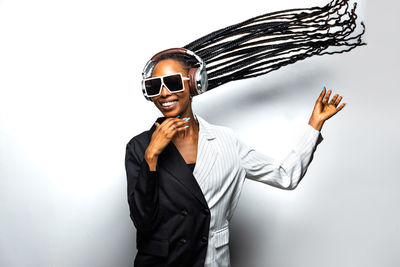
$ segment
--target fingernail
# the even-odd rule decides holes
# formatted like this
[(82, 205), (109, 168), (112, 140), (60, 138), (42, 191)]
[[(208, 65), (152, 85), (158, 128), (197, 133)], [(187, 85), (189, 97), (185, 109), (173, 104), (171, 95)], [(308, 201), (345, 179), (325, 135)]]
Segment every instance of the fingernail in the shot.
[(183, 128), (189, 128), (189, 126), (187, 125)]
[(186, 117), (182, 119), (185, 120), (187, 121), (190, 120), (190, 117)]
[(181, 116), (179, 115), (175, 116), (178, 118)]

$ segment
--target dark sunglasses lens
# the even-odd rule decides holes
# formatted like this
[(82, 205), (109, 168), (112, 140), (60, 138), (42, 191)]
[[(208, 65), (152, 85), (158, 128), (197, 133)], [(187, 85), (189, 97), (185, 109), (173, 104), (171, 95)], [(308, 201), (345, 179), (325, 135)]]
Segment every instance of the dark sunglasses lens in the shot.
[(161, 80), (160, 78), (156, 78), (158, 79), (153, 79), (145, 81), (145, 86), (147, 94), (147, 95), (151, 96), (152, 95), (156, 95), (160, 92)]
[(180, 75), (178, 74), (174, 75), (172, 75), (170, 76), (164, 77), (164, 82), (165, 84), (171, 92), (174, 92), (182, 90), (183, 88), (182, 80)]

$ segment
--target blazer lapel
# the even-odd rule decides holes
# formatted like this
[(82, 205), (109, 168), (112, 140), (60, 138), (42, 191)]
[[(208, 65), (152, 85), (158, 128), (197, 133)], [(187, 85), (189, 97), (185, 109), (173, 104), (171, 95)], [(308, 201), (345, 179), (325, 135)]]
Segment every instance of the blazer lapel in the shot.
[(218, 156), (217, 150), (215, 146), (215, 140), (216, 136), (212, 127), (212, 126), (199, 116), (195, 115), (199, 122), (200, 128), (199, 135), (197, 156), (196, 165), (193, 173), (197, 179), (198, 182), (203, 189), (203, 192), (206, 193), (205, 190), (207, 190), (204, 185), (207, 179), (210, 179), (209, 174)]
[[(203, 125), (199, 120), (200, 128), (198, 146), (198, 151), (195, 169), (193, 174), (178, 150), (172, 142), (168, 144), (158, 158), (158, 167), (167, 170), (170, 174), (187, 188), (200, 202), (203, 206), (208, 208), (207, 202), (197, 180), (194, 176), (195, 172), (197, 178), (205, 179), (210, 170), (208, 167), (212, 167), (217, 154), (215, 150), (207, 141), (210, 137), (207, 130), (203, 131), (202, 135), (202, 127)], [(155, 130), (154, 124), (149, 131), (149, 141), (152, 135)], [(161, 117), (156, 120), (161, 124), (165, 117)]]

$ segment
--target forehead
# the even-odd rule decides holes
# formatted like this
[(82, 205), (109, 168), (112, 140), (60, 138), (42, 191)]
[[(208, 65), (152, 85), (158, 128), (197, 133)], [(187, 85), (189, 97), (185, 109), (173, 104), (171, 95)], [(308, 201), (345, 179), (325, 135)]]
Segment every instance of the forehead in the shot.
[(185, 76), (186, 72), (181, 62), (178, 61), (173, 59), (166, 59), (158, 62), (153, 71), (153, 77), (166, 75), (174, 73), (181, 73)]

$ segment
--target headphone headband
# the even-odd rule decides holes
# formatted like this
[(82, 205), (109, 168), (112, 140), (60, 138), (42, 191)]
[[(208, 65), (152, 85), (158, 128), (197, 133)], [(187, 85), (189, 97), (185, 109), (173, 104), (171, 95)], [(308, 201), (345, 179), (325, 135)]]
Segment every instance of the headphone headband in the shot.
[(160, 52), (154, 55), (151, 59), (151, 61), (155, 61), (162, 56), (162, 55), (172, 53), (170, 54), (175, 53), (179, 53), (184, 54), (188, 52), (186, 51), (190, 51), (184, 48), (170, 48), (172, 49), (167, 49)]

